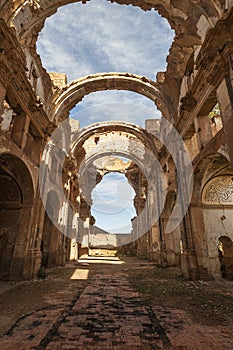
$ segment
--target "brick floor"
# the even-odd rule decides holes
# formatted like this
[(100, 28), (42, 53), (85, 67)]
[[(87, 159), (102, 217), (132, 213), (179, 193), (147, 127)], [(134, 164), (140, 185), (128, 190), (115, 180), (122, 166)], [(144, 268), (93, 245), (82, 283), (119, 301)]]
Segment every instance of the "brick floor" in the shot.
[(59, 294), (56, 300), (51, 306), (22, 317), (0, 340), (0, 350), (75, 350), (103, 349), (110, 350), (140, 350), (171, 349), (184, 350), (233, 349), (232, 334), (225, 328), (195, 326), (183, 311), (159, 307), (144, 305), (137, 292), (133, 291), (128, 282), (127, 274), (123, 272), (97, 274), (90, 280), (87, 286), (79, 297), (74, 293), (63, 292)]

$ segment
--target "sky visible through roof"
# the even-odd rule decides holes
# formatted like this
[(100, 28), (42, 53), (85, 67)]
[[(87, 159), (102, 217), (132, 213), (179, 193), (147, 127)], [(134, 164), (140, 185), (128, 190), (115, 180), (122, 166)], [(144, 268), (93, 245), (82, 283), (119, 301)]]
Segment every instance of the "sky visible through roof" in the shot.
[[(59, 8), (56, 14), (47, 19), (44, 28), (40, 34), (37, 44), (37, 50), (42, 59), (43, 66), (50, 72), (67, 73), (68, 83), (84, 76), (104, 72), (126, 72), (140, 75), (155, 80), (157, 72), (166, 71), (166, 60), (174, 35), (166, 19), (162, 18), (155, 10), (145, 11), (131, 5), (121, 5), (104, 0), (92, 0), (85, 4), (75, 3), (68, 5)], [(71, 117), (80, 120), (82, 128), (92, 123), (109, 120), (123, 120), (144, 127), (144, 119), (160, 118), (160, 113), (153, 102), (141, 95), (132, 92), (111, 90), (96, 92), (86, 96), (71, 112)]]
[(136, 211), (133, 202), (135, 196), (135, 192), (125, 176), (126, 175), (116, 172), (110, 172), (105, 175), (101, 181), (101, 182), (96, 185), (92, 192), (92, 196), (93, 204), (91, 210), (91, 214), (95, 217), (96, 221), (95, 225), (111, 233), (130, 233), (132, 229), (132, 225), (131, 221), (136, 215)]
[[(43, 65), (48, 72), (54, 72), (67, 73), (68, 83), (84, 76), (104, 72), (126, 72), (143, 76), (156, 81), (157, 72), (166, 71), (166, 60), (174, 35), (167, 21), (161, 17), (155, 10), (145, 11), (130, 5), (121, 5), (104, 0), (92, 0), (84, 4), (79, 2), (64, 6), (59, 8), (56, 14), (46, 20), (44, 30), (38, 35), (37, 50), (41, 57)], [(80, 128), (85, 127), (93, 123), (104, 121), (122, 121), (132, 123), (143, 127), (146, 119), (158, 119), (161, 115), (152, 101), (141, 95), (128, 91), (109, 90), (96, 92), (86, 96), (70, 112), (70, 117), (80, 121)], [(105, 180), (103, 188), (105, 193), (111, 193), (113, 188), (119, 188), (120, 183), (126, 181), (118, 174), (114, 173)], [(134, 210), (131, 203), (128, 207), (122, 206), (122, 226), (131, 225), (130, 211)], [(112, 215), (110, 220), (104, 219), (97, 219), (98, 223), (103, 222), (101, 228), (105, 229), (114, 223)], [(128, 199), (132, 195), (129, 188)], [(121, 216), (118, 210), (118, 221)], [(112, 201), (116, 201), (113, 194)], [(128, 217), (128, 222), (123, 221)]]

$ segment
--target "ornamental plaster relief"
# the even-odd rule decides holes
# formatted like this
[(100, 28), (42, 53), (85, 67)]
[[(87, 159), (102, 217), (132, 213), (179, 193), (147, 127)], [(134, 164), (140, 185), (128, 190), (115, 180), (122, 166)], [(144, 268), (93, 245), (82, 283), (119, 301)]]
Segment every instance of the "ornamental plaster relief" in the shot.
[(218, 176), (208, 182), (203, 191), (202, 197), (203, 199), (203, 203), (208, 204), (233, 204), (233, 183), (232, 176), (230, 175), (225, 175), (221, 176)]

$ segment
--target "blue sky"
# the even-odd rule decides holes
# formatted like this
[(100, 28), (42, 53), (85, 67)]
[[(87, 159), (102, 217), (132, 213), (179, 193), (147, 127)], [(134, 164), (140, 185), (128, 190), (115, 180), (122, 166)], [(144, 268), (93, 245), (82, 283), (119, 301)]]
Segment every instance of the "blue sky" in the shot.
[(138, 125), (144, 128), (144, 121), (147, 119), (160, 119), (160, 113), (152, 101), (141, 95), (128, 91), (107, 90), (109, 91), (99, 91), (86, 96), (84, 98), (71, 112), (71, 117), (80, 121), (80, 127), (82, 128), (88, 126), (89, 124), (111, 120), (123, 121)]
[[(166, 58), (173, 39), (174, 34), (166, 20), (160, 17), (155, 10), (144, 11), (137, 7), (115, 4), (105, 0), (92, 0), (85, 4), (77, 3), (64, 6), (58, 9), (57, 13), (46, 20), (45, 27), (39, 35), (37, 50), (41, 56), (43, 65), (48, 71), (66, 73), (69, 82), (86, 75), (103, 72), (127, 72), (142, 75), (154, 80), (157, 72), (166, 70)], [(153, 102), (138, 94), (125, 91), (104, 91), (88, 94), (71, 112), (71, 117), (80, 120), (81, 127), (97, 122), (108, 120), (122, 120), (144, 126), (144, 119), (159, 118), (160, 114), (157, 110)]]
[(126, 175), (116, 172), (112, 173), (109, 173), (105, 175), (100, 183), (93, 189), (92, 193), (92, 197), (93, 203), (91, 211), (92, 215), (95, 217), (96, 221), (95, 225), (109, 232), (116, 233), (130, 233), (132, 228), (131, 221), (136, 215), (136, 211), (133, 204), (133, 200), (135, 196), (135, 192), (125, 176)]

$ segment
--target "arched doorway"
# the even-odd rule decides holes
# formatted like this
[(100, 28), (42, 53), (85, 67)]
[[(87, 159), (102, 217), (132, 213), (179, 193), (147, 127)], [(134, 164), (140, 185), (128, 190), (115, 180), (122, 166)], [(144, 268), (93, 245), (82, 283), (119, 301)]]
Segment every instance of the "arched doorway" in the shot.
[(227, 236), (220, 236), (218, 240), (218, 244), (217, 242), (219, 256), (220, 266), (222, 277), (231, 280), (233, 280), (233, 241)]
[(232, 193), (233, 183), (232, 179), (233, 171), (227, 159), (219, 153), (210, 154), (201, 160), (195, 170), (194, 183), (194, 188), (192, 200), (190, 208), (192, 221), (192, 226), (193, 232), (192, 236), (195, 252), (197, 259), (199, 275), (202, 279), (208, 276), (216, 277), (221, 276), (221, 271), (219, 259), (218, 244), (219, 237), (224, 236), (232, 238), (233, 232), (232, 220), (233, 210), (233, 200)]
[(0, 155), (0, 279), (5, 280), (19, 280), (24, 278), (24, 268), (30, 231), (32, 206), (33, 204), (33, 188), (31, 176), (24, 162), (12, 154), (5, 153)]

